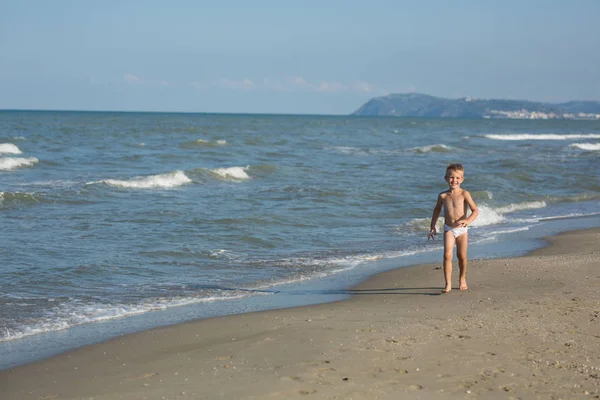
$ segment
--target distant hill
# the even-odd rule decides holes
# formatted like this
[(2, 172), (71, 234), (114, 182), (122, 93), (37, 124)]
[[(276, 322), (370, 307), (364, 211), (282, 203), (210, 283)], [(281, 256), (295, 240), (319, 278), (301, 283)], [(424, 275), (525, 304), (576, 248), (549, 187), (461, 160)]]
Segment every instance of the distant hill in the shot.
[(563, 103), (549, 103), (520, 100), (492, 99), (479, 99), (467, 97), (458, 99), (451, 99), (416, 93), (408, 93), (406, 94), (392, 94), (371, 99), (351, 115), (361, 116), (395, 116), (418, 117), (445, 117), (468, 118), (505, 118), (528, 119), (600, 119), (600, 101), (571, 101)]

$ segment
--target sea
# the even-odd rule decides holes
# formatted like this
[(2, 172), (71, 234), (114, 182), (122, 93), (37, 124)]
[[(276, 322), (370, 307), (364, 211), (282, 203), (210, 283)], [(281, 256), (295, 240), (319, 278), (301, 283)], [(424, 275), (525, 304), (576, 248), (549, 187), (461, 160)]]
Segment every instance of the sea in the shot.
[(349, 296), (347, 288), (376, 273), (412, 264), (441, 262), (442, 239), (427, 241), (428, 228), (438, 193), (448, 188), (443, 176), (448, 163), (463, 163), (465, 170), (463, 188), (470, 191), (481, 212), (469, 231), (470, 258), (517, 256), (544, 245), (543, 237), (565, 231), (600, 226), (600, 121), (412, 118), (296, 115), (35, 111), (0, 111), (0, 370), (45, 358), (71, 349), (128, 333), (203, 318), (339, 300)]

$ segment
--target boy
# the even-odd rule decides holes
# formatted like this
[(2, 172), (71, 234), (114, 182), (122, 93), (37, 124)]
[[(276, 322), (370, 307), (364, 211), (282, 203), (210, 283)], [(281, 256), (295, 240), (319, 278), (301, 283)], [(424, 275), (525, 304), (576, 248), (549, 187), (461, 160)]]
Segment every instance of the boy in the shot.
[[(443, 265), (445, 280), (445, 287), (441, 293), (447, 293), (452, 290), (451, 283), (453, 248), (456, 243), (460, 271), (459, 282), (459, 290), (468, 290), (466, 279), (468, 236), (468, 225), (478, 217), (478, 210), (469, 192), (460, 187), (464, 179), (464, 167), (460, 164), (449, 164), (446, 170), (445, 179), (450, 189), (439, 194), (433, 213), (428, 239), (434, 239), (436, 234), (436, 223), (443, 206), (444, 212), (444, 254)], [(467, 207), (471, 209), (471, 213), (467, 218)]]

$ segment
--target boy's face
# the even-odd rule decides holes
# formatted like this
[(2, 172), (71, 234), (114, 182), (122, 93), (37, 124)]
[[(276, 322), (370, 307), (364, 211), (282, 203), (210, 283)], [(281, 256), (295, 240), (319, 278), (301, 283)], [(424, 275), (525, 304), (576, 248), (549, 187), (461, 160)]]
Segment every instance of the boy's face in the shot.
[(463, 172), (450, 170), (446, 173), (445, 179), (448, 184), (450, 189), (460, 188), (461, 183), (464, 181), (464, 176)]

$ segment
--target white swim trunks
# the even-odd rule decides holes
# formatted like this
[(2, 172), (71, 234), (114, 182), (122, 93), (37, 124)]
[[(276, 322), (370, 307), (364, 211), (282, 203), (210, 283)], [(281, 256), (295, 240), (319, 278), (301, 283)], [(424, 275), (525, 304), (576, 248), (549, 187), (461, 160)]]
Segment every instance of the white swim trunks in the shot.
[(445, 224), (444, 225), (444, 230), (445, 232), (450, 231), (453, 235), (456, 238), (460, 236), (468, 231), (468, 228), (466, 227), (459, 227), (453, 228)]

